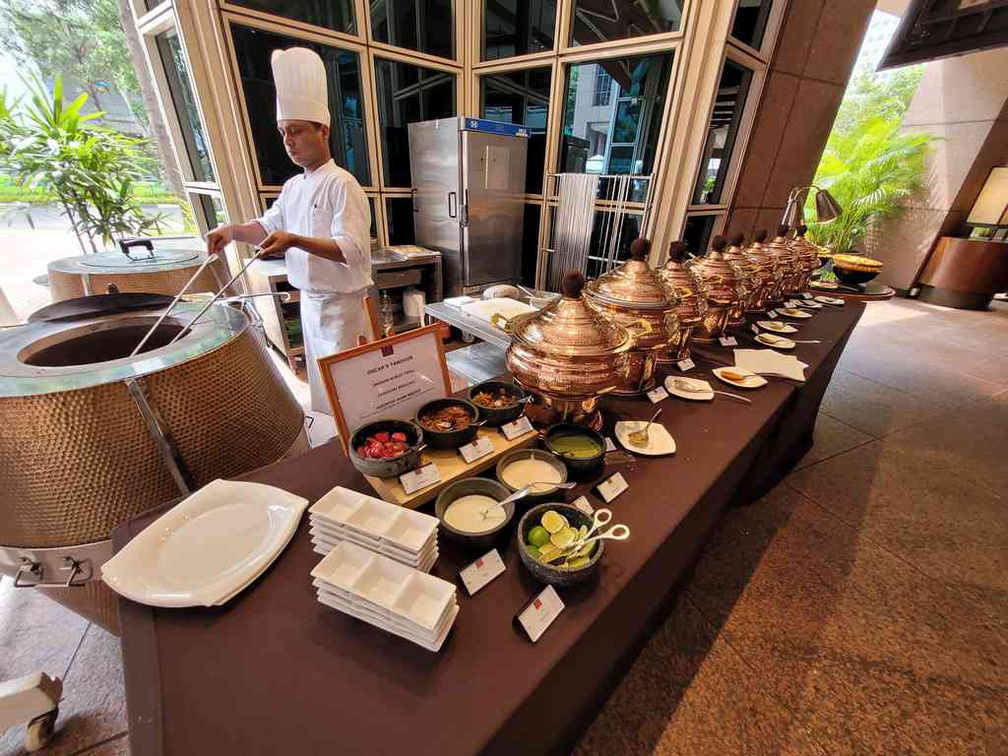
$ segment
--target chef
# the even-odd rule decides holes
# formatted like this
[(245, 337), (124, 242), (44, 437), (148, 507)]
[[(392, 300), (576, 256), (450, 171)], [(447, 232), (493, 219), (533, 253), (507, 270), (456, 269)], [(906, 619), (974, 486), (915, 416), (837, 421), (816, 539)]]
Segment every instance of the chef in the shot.
[(208, 253), (219, 252), (232, 240), (260, 246), (264, 257), (286, 257), (289, 284), (301, 290), (300, 312), (313, 411), (331, 413), (316, 359), (356, 346), (362, 337), (369, 341), (372, 335), (363, 300), (365, 291), (372, 283), (370, 267), (370, 210), (368, 201), (356, 178), (333, 162), (329, 147), (330, 120), (326, 71), (320, 56), (304, 47), (273, 51), (271, 62), (277, 93), (277, 125), (289, 158), (304, 171), (286, 182), (277, 200), (262, 217), (244, 224), (227, 224), (214, 229), (207, 237)]

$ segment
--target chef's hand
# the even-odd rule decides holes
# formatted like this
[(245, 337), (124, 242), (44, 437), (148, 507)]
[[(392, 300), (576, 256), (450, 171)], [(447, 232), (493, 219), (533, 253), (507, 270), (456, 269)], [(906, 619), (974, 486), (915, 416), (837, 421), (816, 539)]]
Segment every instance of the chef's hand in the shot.
[(226, 245), (230, 243), (234, 240), (234, 229), (232, 225), (225, 224), (219, 226), (208, 233), (206, 238), (207, 246), (207, 254), (222, 253)]
[(271, 233), (261, 242), (259, 246), (262, 251), (260, 256), (264, 258), (271, 258), (282, 257), (289, 248), (296, 245), (296, 235), (281, 230)]

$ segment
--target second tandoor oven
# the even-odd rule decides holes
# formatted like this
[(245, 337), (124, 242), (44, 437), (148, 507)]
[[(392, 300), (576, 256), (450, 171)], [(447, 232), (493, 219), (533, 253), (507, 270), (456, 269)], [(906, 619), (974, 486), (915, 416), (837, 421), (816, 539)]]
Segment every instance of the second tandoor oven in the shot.
[(522, 194), (524, 190), (528, 137), (526, 127), (463, 117), (454, 117), (408, 124), (416, 244), (442, 252), (446, 295), (453, 296), (482, 288), (493, 283), (519, 281), (521, 273), (521, 250), (524, 208)]

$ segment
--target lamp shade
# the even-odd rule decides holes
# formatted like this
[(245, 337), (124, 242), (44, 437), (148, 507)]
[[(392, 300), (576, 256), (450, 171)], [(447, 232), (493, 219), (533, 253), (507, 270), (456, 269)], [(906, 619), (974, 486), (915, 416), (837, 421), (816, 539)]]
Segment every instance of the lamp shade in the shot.
[(791, 198), (788, 202), (781, 223), (791, 228), (796, 228), (800, 225), (804, 224), (804, 219), (803, 204), (800, 198)]
[(972, 225), (994, 227), (1008, 225), (1008, 167), (995, 167), (991, 171), (965, 223)]
[(822, 188), (816, 192), (815, 200), (817, 221), (821, 223), (827, 223), (836, 220), (843, 210), (828, 191)]

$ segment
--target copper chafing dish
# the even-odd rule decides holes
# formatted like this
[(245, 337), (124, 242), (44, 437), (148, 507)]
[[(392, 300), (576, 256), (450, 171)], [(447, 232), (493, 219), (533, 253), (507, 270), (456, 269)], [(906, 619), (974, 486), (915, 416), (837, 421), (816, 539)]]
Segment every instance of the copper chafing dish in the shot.
[(739, 276), (739, 290), (741, 298), (730, 314), (729, 319), (729, 325), (742, 325), (745, 321), (743, 313), (755, 311), (755, 303), (758, 299), (762, 289), (762, 278), (755, 264), (744, 255), (742, 247), (744, 243), (744, 235), (740, 233), (731, 237), (729, 245), (723, 254), (724, 259), (735, 265)]
[(808, 227), (802, 223), (796, 230), (796, 234), (791, 243), (792, 247), (798, 254), (803, 266), (803, 274), (801, 280), (800, 291), (808, 288), (813, 272), (821, 266), (820, 260), (821, 248), (804, 237)]
[(775, 291), (772, 301), (777, 302), (781, 301), (786, 293), (795, 292), (800, 284), (802, 273), (802, 265), (797, 251), (792, 249), (787, 238), (788, 228), (785, 224), (778, 227), (778, 235), (770, 242), (765, 245), (767, 250), (774, 256), (781, 271), (782, 277), (781, 285)]
[(504, 324), (513, 337), (506, 353), (506, 364), (520, 386), (537, 395), (535, 404), (529, 407), (529, 413), (537, 423), (548, 424), (562, 420), (600, 427), (601, 419), (597, 410), (598, 396), (613, 390), (624, 381), (629, 369), (630, 353), (635, 341), (627, 329), (603, 317), (587, 306), (581, 295), (586, 281), (580, 272), (571, 270), (564, 276), (563, 295), (539, 311), (517, 316)]
[(707, 311), (694, 330), (692, 340), (702, 343), (710, 343), (716, 341), (724, 332), (733, 308), (741, 301), (741, 295), (739, 289), (740, 282), (737, 266), (723, 257), (723, 253), (727, 244), (725, 238), (719, 235), (712, 240), (712, 250), (707, 256), (694, 258), (687, 264), (691, 271), (695, 272), (706, 288), (708, 307)]
[[(659, 275), (665, 283), (675, 294), (678, 300), (676, 312), (678, 326), (671, 353), (671, 359), (678, 361), (690, 359), (689, 343), (694, 329), (701, 321), (707, 312), (708, 307), (706, 286), (697, 274), (685, 265), (686, 244), (678, 240), (670, 245), (669, 256), (664, 266), (657, 271)], [(659, 361), (670, 358), (659, 357)]]
[(766, 248), (765, 243), (768, 234), (766, 229), (762, 229), (755, 236), (752, 244), (743, 249), (743, 255), (754, 265), (761, 282), (760, 288), (753, 306), (753, 311), (763, 311), (768, 301), (772, 300), (778, 291), (783, 277), (783, 273), (774, 255)]
[(660, 354), (664, 354), (677, 337), (676, 297), (646, 260), (651, 247), (648, 239), (638, 238), (630, 246), (631, 259), (588, 284), (585, 289), (585, 300), (589, 306), (604, 317), (630, 330), (634, 337), (634, 344), (630, 352), (630, 364), (626, 378), (615, 388), (615, 393), (626, 395), (640, 394), (653, 388), (655, 364)]

